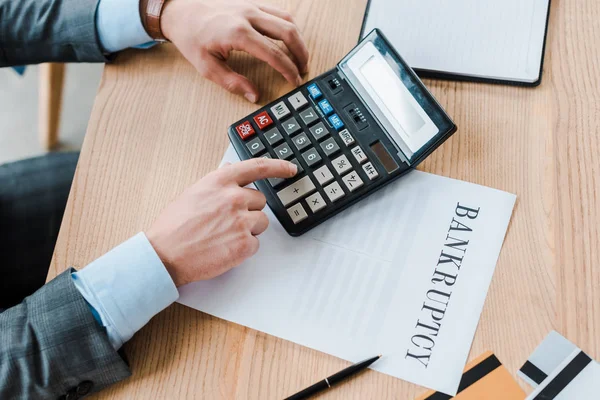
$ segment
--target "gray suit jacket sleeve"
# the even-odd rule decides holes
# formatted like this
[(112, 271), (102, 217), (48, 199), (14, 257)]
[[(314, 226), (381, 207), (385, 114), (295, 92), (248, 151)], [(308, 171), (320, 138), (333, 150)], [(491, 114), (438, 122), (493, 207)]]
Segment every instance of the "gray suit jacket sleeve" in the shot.
[(128, 365), (113, 348), (104, 329), (99, 325), (91, 313), (90, 308), (73, 283), (71, 276), (72, 270), (68, 270), (41, 288), (18, 305), (0, 313), (0, 399), (58, 399), (70, 393), (70, 398), (78, 398), (86, 394), (100, 390), (131, 375)]
[(96, 26), (96, 16), (99, 0), (0, 0), (0, 67), (48, 62), (103, 62), (107, 61), (99, 42)]

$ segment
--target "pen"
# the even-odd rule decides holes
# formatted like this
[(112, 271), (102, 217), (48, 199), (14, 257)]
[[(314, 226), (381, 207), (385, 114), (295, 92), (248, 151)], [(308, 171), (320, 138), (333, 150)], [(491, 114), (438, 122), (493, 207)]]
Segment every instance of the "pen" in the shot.
[(332, 375), (293, 395), (284, 400), (300, 400), (305, 399), (331, 387), (335, 384), (360, 372), (383, 356), (379, 355), (354, 364), (333, 375)]

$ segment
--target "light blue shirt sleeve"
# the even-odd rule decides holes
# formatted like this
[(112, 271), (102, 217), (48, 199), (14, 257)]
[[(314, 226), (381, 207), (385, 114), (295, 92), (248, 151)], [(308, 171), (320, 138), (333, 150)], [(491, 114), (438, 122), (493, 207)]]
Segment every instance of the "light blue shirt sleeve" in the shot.
[(92, 308), (92, 312), (105, 328), (112, 346), (117, 350), (126, 342), (154, 316), (178, 299), (179, 293), (169, 274), (144, 233), (139, 233), (96, 260), (81, 270), (72, 274), (75, 286)]
[(96, 23), (99, 40), (102, 47), (107, 53), (113, 53), (131, 47), (140, 47), (154, 43), (143, 27), (139, 12), (139, 0), (100, 0), (96, 17)]

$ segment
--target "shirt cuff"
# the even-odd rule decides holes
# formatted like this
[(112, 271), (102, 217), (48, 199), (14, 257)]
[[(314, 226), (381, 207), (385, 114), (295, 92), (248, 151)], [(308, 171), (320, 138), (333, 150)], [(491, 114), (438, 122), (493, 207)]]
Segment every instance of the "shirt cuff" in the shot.
[(141, 21), (139, 10), (139, 0), (100, 0), (98, 8), (96, 21), (99, 40), (102, 47), (107, 53), (113, 53), (127, 48), (141, 45), (152, 41), (152, 39), (145, 30)]
[(72, 274), (75, 285), (85, 299), (96, 312), (106, 330), (112, 345), (117, 350), (126, 342), (154, 316), (178, 299), (179, 294), (169, 274), (144, 233), (139, 233), (90, 264), (82, 270)]

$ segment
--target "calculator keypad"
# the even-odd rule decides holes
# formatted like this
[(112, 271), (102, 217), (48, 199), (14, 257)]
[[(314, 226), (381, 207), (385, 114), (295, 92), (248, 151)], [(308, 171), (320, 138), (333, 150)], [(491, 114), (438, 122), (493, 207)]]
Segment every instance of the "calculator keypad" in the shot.
[(331, 202), (334, 202), (338, 200), (344, 196), (345, 194), (340, 185), (338, 182), (334, 182), (328, 186), (324, 188), (326, 194)]
[(293, 134), (301, 129), (300, 125), (294, 117), (291, 118), (283, 122), (282, 123), (284, 129), (287, 134), (291, 136)]
[(264, 152), (266, 148), (265, 147), (261, 140), (258, 137), (246, 143), (246, 146), (250, 152), (253, 157), (258, 155)]
[(377, 170), (376, 170), (371, 162), (365, 163), (362, 167), (364, 171), (370, 180), (374, 180), (379, 177)]
[(319, 118), (316, 113), (316, 111), (311, 107), (309, 107), (309, 108), (303, 111), (299, 114), (302, 120), (305, 124), (305, 125), (309, 126), (313, 123), (319, 120)]
[(314, 138), (318, 141), (328, 136), (329, 132), (323, 122), (319, 122), (319, 123), (308, 129)]
[(314, 100), (315, 100), (321, 97), (322, 95), (322, 93), (316, 83), (313, 83), (307, 87), (307, 89), (311, 98)]
[(329, 117), (328, 118), (328, 119), (330, 123), (336, 130), (340, 130), (341, 129), (344, 127), (344, 123), (343, 122), (337, 114), (334, 114)]
[(310, 146), (311, 142), (310, 141), (305, 133), (301, 133), (293, 138), (292, 140), (296, 148), (300, 151)]
[(342, 179), (345, 185), (348, 189), (348, 190), (352, 192), (359, 188), (363, 185), (363, 182), (356, 172), (352, 171), (344, 176)]
[(323, 113), (326, 116), (334, 112), (334, 110), (333, 108), (327, 99), (323, 99), (318, 103), (319, 107)]
[(306, 98), (301, 92), (298, 92), (293, 95), (287, 98), (289, 102), (295, 110), (299, 110), (309, 103), (308, 102)]
[(271, 113), (279, 120), (289, 115), (290, 115), (290, 111), (283, 101), (280, 102), (271, 107)]
[(263, 112), (254, 117), (254, 122), (258, 125), (259, 129), (263, 130), (269, 126), (273, 124), (273, 121), (265, 110)]
[(360, 146), (357, 146), (350, 150), (358, 163), (361, 164), (368, 160), (365, 154)]
[(290, 158), (294, 155), (291, 149), (287, 143), (283, 143), (283, 144), (279, 146), (274, 149), (278, 158), (285, 160), (289, 159)]
[(316, 164), (321, 161), (321, 157), (315, 148), (312, 148), (302, 154), (302, 156), (309, 167), (310, 167)]
[(287, 209), (289, 215), (294, 223), (295, 224), (296, 224), (307, 218), (308, 216), (304, 208), (301, 203), (299, 203)]
[(301, 179), (281, 190), (277, 194), (277, 195), (285, 207), (292, 203), (302, 198), (316, 190), (315, 186), (311, 179), (307, 175)]
[[(378, 171), (348, 129), (345, 128), (343, 122), (330, 101), (324, 95), (317, 84), (313, 83), (305, 88), (309, 92), (298, 91), (236, 126), (236, 130), (252, 157), (276, 158), (293, 162), (299, 168), (296, 177), (290, 179), (272, 178), (267, 180), (294, 224), (298, 224), (315, 214), (321, 213), (334, 203), (347, 196), (379, 177)], [(335, 133), (331, 133), (332, 127)]]
[(285, 182), (285, 180), (281, 178), (269, 178), (268, 180), (270, 184), (273, 188), (275, 188), (279, 186)]
[(297, 175), (298, 175), (305, 171), (304, 170), (300, 162), (295, 158), (291, 160), (290, 161), (290, 162), (297, 166)]
[(268, 142), (273, 147), (285, 139), (283, 137), (277, 128), (273, 128), (264, 134)]
[(333, 138), (330, 138), (321, 143), (321, 147), (324, 152), (328, 157), (333, 155), (339, 151), (340, 149), (339, 145), (337, 143)]
[(327, 204), (319, 192), (317, 192), (312, 195), (306, 198), (306, 202), (313, 213), (315, 213), (326, 207)]
[(255, 131), (249, 121), (246, 121), (236, 127), (236, 130), (239, 136), (244, 140), (254, 135)]
[(340, 130), (339, 135), (340, 137), (346, 146), (350, 146), (355, 143), (355, 141), (353, 137), (348, 130), (349, 129), (345, 129), (341, 131)]
[(334, 179), (334, 177), (327, 165), (323, 165), (323, 166), (319, 168), (314, 171), (314, 175), (319, 183), (319, 184), (323, 186), (330, 182)]
[(340, 176), (346, 172), (352, 169), (352, 166), (345, 155), (342, 155), (332, 161), (332, 165), (333, 165), (336, 171)]

